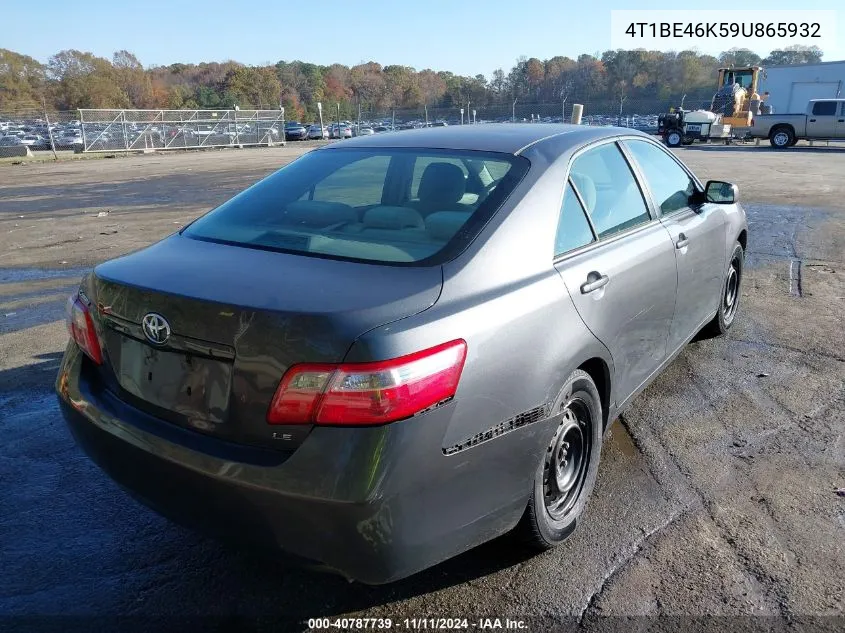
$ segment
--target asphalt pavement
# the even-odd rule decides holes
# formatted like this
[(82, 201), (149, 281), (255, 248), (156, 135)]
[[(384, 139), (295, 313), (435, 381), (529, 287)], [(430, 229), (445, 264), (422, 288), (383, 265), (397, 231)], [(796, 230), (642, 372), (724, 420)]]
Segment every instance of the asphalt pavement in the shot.
[(845, 151), (774, 152), (762, 148), (686, 149), (678, 153), (703, 178), (730, 178), (739, 183), (750, 222), (747, 266), (737, 324), (727, 338), (695, 340), (611, 427), (603, 447), (599, 479), (583, 523), (563, 547), (535, 556), (506, 536), (392, 586), (370, 587), (291, 565), (288, 561), (241, 545), (221, 544), (175, 526), (132, 500), (95, 467), (75, 445), (58, 412), (51, 388), (67, 337), (62, 319), (65, 299), (87, 266), (153, 241), (294, 157), (297, 149), (251, 151), (234, 165), (231, 152), (129, 158), (50, 165), (0, 167), (0, 433), (0, 627), (109, 629), (114, 616), (128, 616), (135, 627), (151, 631), (179, 621), (190, 627), (232, 624), (280, 630), (306, 630), (309, 618), (391, 618), (399, 629), (421, 617), (467, 618), (478, 629), (484, 618), (521, 621), (527, 630), (626, 623), (670, 630), (713, 615), (724, 628), (806, 619), (825, 630), (844, 630), (843, 573), (845, 566), (845, 375)]

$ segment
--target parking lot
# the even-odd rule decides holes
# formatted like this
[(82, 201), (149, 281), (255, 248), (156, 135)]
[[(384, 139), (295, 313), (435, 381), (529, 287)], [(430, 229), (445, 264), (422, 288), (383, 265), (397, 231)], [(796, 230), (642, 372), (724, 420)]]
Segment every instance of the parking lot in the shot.
[(198, 616), (282, 619), (294, 630), (306, 629), (307, 618), (351, 615), (389, 618), (450, 617), (523, 619), (536, 631), (564, 623), (590, 623), (603, 616), (812, 616), (820, 626), (842, 630), (845, 557), (845, 175), (845, 149), (801, 146), (784, 152), (753, 146), (694, 146), (677, 151), (701, 178), (736, 181), (750, 221), (747, 267), (738, 322), (726, 339), (695, 341), (612, 427), (604, 445), (598, 483), (584, 521), (567, 545), (535, 557), (505, 537), (392, 586), (369, 587), (295, 567), (264, 554), (215, 542), (170, 524), (125, 495), (77, 449), (60, 416), (51, 388), (67, 336), (63, 320), (64, 301), (86, 268), (159, 239), (315, 145), (289, 142), (286, 147), (124, 157), (50, 164), (0, 165), (0, 428), (5, 436), (0, 451), (0, 617), (137, 615), (140, 628), (159, 628), (148, 616)]

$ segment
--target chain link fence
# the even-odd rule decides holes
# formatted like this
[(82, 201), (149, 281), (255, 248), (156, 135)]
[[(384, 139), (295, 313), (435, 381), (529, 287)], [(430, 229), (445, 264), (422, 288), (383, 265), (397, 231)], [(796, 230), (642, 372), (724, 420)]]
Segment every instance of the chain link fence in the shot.
[[(26, 146), (33, 152), (57, 151), (114, 152), (280, 144), (284, 142), (284, 120), (280, 110), (88, 110), (58, 111), (35, 109), (0, 113), (0, 148)], [(354, 134), (358, 133), (358, 124), (378, 132), (432, 125), (486, 124), (504, 122), (544, 123), (569, 122), (575, 102), (583, 105), (582, 125), (614, 125), (634, 128), (653, 133), (657, 132), (657, 115), (681, 104), (688, 110), (710, 105), (679, 98), (639, 100), (617, 99), (596, 100), (568, 98), (554, 103), (530, 103), (514, 102), (478, 105), (470, 102), (450, 107), (374, 108), (347, 102), (338, 109), (324, 102), (323, 122), (327, 129), (335, 129), (337, 123), (350, 126)], [(318, 123), (306, 116), (305, 124)]]
[(276, 143), (284, 143), (283, 114), (281, 110), (131, 110), (127, 109), (101, 110), (80, 109), (79, 115), (83, 152), (101, 152), (238, 147), (250, 145), (272, 145)]
[(711, 104), (685, 101), (680, 97), (675, 99), (626, 100), (587, 100), (569, 99), (551, 103), (522, 103), (518, 101), (505, 104), (479, 105), (469, 102), (450, 107), (380, 108), (343, 104), (339, 110), (324, 105), (324, 115), (331, 113), (329, 118), (324, 119), (326, 125), (336, 125), (339, 119), (341, 123), (374, 128), (403, 129), (428, 125), (450, 125), (512, 122), (539, 123), (557, 123), (570, 121), (574, 104), (579, 103), (583, 105), (582, 124), (602, 126), (612, 125), (635, 128), (656, 134), (658, 115), (682, 104), (686, 109), (707, 108)]

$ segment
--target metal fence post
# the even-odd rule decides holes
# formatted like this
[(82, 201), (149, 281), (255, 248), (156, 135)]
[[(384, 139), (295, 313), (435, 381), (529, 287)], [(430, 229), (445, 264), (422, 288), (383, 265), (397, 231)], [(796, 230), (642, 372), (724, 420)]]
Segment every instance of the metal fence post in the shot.
[(47, 127), (48, 136), (50, 143), (51, 149), (55, 160), (58, 160), (53, 137), (48, 115), (47, 116), (46, 103), (44, 106), (44, 114), (45, 120)]

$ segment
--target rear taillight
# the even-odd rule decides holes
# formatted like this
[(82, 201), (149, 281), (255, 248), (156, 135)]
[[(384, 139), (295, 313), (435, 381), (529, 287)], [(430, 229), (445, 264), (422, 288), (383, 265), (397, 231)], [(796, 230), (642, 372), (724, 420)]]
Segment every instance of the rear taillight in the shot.
[(269, 409), (267, 419), (270, 424), (310, 423), (328, 425), (373, 425), (391, 422), (410, 417), (455, 396), (466, 355), (466, 343), (462, 340), (456, 340), (420, 352), (390, 360), (367, 363), (351, 363), (336, 365), (297, 365), (290, 368), (282, 379)]
[(100, 345), (88, 307), (80, 297), (78, 293), (74, 293), (68, 300), (66, 307), (66, 318), (68, 330), (71, 337), (85, 354), (97, 364), (102, 364), (102, 357)]

